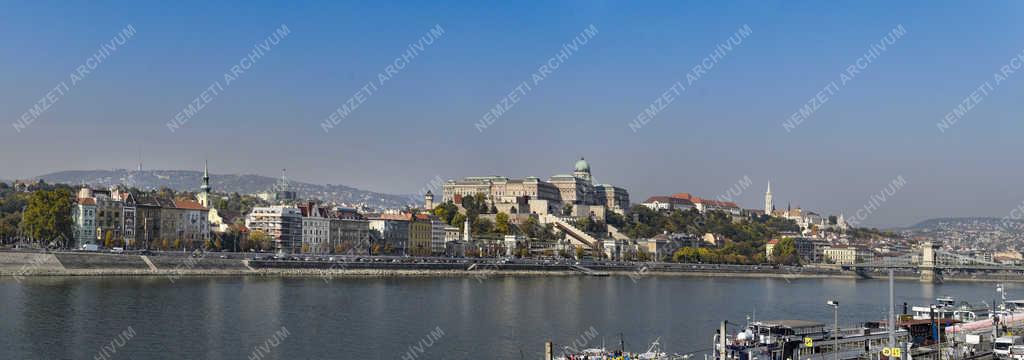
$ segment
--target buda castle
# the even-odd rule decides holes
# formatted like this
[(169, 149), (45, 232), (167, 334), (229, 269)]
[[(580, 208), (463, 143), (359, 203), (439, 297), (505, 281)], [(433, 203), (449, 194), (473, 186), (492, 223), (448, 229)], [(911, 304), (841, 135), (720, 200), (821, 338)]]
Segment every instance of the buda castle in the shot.
[(443, 200), (461, 206), (463, 198), (483, 194), (492, 207), (509, 214), (535, 214), (540, 215), (551, 214), (559, 216), (587, 217), (592, 215), (599, 219), (604, 219), (607, 211), (623, 213), (630, 205), (628, 192), (623, 188), (605, 184), (594, 184), (590, 164), (582, 158), (575, 163), (573, 174), (552, 175), (546, 182), (536, 177), (528, 177), (516, 179), (500, 176), (467, 177), (460, 180), (448, 180), (443, 187)]

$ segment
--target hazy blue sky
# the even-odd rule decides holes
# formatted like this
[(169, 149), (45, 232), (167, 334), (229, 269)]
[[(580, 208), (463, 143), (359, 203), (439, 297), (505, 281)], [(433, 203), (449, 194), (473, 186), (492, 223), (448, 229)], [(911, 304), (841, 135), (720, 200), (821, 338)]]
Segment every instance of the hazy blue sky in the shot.
[[(760, 208), (766, 181), (771, 178), (777, 206), (792, 204), (832, 213), (857, 211), (899, 175), (908, 183), (864, 219), (868, 225), (903, 225), (931, 216), (1006, 215), (1024, 200), (1020, 105), (1024, 74), (1011, 74), (947, 131), (941, 133), (935, 124), (1024, 49), (1023, 2), (846, 2), (518, 1), (502, 5), (489, 2), (311, 2), (303, 5), (254, 2), (185, 2), (173, 8), (124, 2), (7, 1), (0, 12), (0, 117), (0, 178), (22, 178), (65, 169), (133, 168), (140, 150), (147, 169), (199, 169), (207, 156), (214, 173), (256, 173), (276, 176), (284, 166), (293, 179), (319, 183), (341, 183), (381, 192), (414, 193), (432, 179), (491, 174), (544, 177), (570, 171), (576, 157), (587, 156), (597, 181), (625, 186), (636, 203), (651, 195), (686, 191), (713, 198), (724, 193), (747, 175), (754, 184), (735, 198), (745, 207)], [(291, 32), (177, 131), (169, 132), (166, 123), (284, 23)], [(482, 133), (473, 124), (591, 23), (599, 32)], [(634, 133), (627, 124), (745, 24), (753, 32), (645, 126)], [(319, 124), (437, 24), (445, 32), (329, 133)], [(899, 24), (907, 31), (793, 131), (787, 132), (781, 124)], [(21, 132), (12, 125), (130, 23), (137, 32)]]

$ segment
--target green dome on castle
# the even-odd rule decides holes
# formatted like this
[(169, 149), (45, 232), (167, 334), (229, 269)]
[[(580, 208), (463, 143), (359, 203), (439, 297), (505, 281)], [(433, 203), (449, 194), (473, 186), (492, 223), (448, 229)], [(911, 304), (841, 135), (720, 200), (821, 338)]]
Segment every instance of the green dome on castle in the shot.
[(576, 162), (575, 167), (575, 171), (578, 172), (585, 172), (589, 173), (590, 171), (590, 166), (588, 162), (583, 158), (581, 157), (579, 161)]

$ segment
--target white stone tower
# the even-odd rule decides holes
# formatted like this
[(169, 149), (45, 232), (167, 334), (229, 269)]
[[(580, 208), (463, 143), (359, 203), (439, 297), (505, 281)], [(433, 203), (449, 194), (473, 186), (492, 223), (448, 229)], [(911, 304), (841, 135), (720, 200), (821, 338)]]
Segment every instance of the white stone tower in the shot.
[(426, 194), (425, 193), (424, 204), (425, 209), (429, 210), (433, 210), (434, 208), (434, 196), (432, 192), (433, 191), (428, 190)]
[(767, 190), (765, 194), (765, 206), (764, 210), (765, 214), (771, 216), (774, 208), (771, 190), (770, 182), (769, 180)]

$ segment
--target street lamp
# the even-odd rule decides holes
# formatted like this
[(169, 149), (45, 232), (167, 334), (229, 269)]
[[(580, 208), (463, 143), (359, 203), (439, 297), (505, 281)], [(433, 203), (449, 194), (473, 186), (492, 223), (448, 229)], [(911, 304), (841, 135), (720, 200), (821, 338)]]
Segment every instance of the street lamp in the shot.
[(834, 327), (832, 336), (833, 338), (833, 359), (838, 360), (839, 349), (838, 344), (838, 316), (839, 302), (836, 300), (827, 301), (827, 305), (833, 307), (834, 317)]

